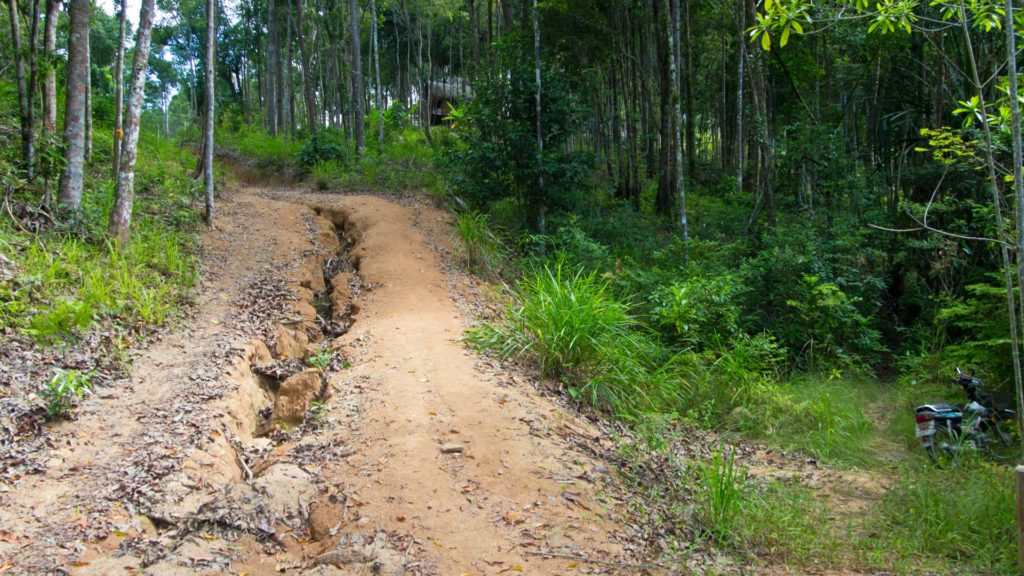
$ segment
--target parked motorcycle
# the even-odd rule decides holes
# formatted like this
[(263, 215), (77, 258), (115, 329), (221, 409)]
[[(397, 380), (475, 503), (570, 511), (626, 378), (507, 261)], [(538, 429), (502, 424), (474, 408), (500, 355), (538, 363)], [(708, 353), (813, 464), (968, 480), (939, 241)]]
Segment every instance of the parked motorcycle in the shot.
[(957, 382), (967, 395), (969, 402), (961, 408), (951, 404), (929, 404), (916, 407), (916, 436), (920, 438), (929, 457), (940, 467), (954, 466), (965, 451), (981, 453), (987, 456), (992, 455), (993, 444), (1009, 447), (1012, 440), (1009, 433), (1001, 429), (1000, 424), (1017, 418), (1014, 410), (994, 408), (989, 394), (982, 391), (982, 380), (966, 374), (957, 368)]

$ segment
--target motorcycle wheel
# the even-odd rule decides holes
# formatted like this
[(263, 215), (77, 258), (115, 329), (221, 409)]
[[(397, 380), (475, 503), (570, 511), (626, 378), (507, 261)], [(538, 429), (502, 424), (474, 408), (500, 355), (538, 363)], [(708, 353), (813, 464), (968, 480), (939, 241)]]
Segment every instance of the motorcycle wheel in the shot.
[(939, 426), (932, 437), (930, 446), (926, 448), (929, 457), (937, 467), (944, 469), (956, 467), (959, 459), (959, 453), (962, 446), (962, 440), (955, 431), (946, 426)]

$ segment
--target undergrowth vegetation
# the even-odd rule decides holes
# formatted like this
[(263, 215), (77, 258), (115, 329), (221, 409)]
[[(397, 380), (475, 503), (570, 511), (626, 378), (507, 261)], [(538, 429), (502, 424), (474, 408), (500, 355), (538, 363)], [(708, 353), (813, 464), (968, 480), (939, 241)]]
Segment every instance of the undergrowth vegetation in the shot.
[(274, 137), (261, 128), (243, 124), (223, 138), (222, 149), (228, 150), (252, 163), (257, 170), (266, 174), (279, 173), (283, 170), (290, 170), (300, 177), (309, 177), (317, 190), (372, 190), (401, 192), (412, 190), (438, 191), (439, 183), (435, 174), (433, 151), (421, 129), (412, 126), (407, 119), (386, 124), (386, 139), (383, 147), (368, 135), (376, 135), (375, 124), (367, 125), (367, 146), (360, 157), (355, 155), (344, 133), (335, 128), (324, 128), (312, 136)]
[[(108, 324), (121, 333), (141, 332), (165, 323), (189, 296), (196, 280), (198, 238), (193, 231), (198, 223), (191, 205), (194, 185), (186, 172), (192, 157), (174, 143), (146, 136), (141, 142), (137, 177), (136, 230), (127, 244), (116, 248), (106, 237), (106, 226), (112, 203), (113, 182), (106, 165), (98, 165), (90, 175), (80, 217), (72, 223), (47, 227), (41, 233), (31, 233), (7, 218), (0, 223), (0, 251), (11, 264), (0, 284), (0, 330), (21, 332), (44, 344), (71, 343), (99, 324)], [(14, 196), (12, 201), (35, 203), (34, 191), (28, 190)], [(97, 153), (97, 162), (106, 159)], [(97, 138), (97, 148), (105, 143)]]
[[(659, 510), (657, 522), (677, 528), (680, 547), (688, 540), (758, 560), (811, 568), (856, 566), (914, 574), (926, 569), (945, 574), (966, 566), (978, 574), (1004, 574), (1013, 566), (1012, 483), (1006, 466), (969, 462), (949, 471), (935, 472), (914, 435), (913, 406), (926, 402), (964, 402), (950, 380), (954, 361), (980, 368), (998, 384), (997, 357), (1002, 341), (957, 344), (922, 354), (906, 353), (898, 363), (901, 375), (882, 383), (873, 372), (886, 348), (877, 324), (879, 279), (843, 272), (851, 248), (808, 255), (792, 238), (806, 238), (806, 226), (796, 221), (754, 246), (747, 240), (694, 240), (687, 244), (655, 234), (638, 235), (611, 200), (602, 211), (582, 211), (556, 223), (554, 231), (543, 237), (519, 226), (506, 212), (526, 209), (518, 201), (495, 203), (489, 211), (461, 214), (455, 227), (458, 253), (472, 270), (483, 271), (482, 261), (501, 261), (500, 275), (511, 280), (504, 316), (468, 331), (468, 343), (495, 356), (533, 364), (577, 402), (623, 419), (643, 446), (672, 463), (668, 474), (632, 477), (631, 487)], [(813, 461), (877, 476), (883, 496), (854, 512), (835, 510), (816, 487), (758, 476), (729, 446), (751, 440), (801, 455)], [(967, 299), (946, 303), (935, 317), (953, 335), (994, 328), (999, 294), (979, 286), (969, 290)], [(714, 430), (724, 446), (704, 459), (682, 460), (668, 453), (675, 438), (693, 428)], [(878, 254), (855, 239), (861, 265), (871, 266)], [(649, 458), (634, 449), (624, 462)], [(936, 512), (944, 499), (958, 502)], [(992, 314), (976, 315), (985, 306)]]

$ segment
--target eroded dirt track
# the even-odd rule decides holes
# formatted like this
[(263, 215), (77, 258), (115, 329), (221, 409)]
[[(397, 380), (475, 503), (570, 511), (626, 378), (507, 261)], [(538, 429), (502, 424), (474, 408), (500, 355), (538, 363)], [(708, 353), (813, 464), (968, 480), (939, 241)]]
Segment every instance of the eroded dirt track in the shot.
[(0, 488), (0, 565), (10, 573), (149, 574), (513, 574), (624, 573), (620, 529), (616, 523), (616, 499), (605, 491), (608, 468), (576, 447), (580, 440), (600, 437), (586, 422), (540, 395), (526, 378), (478, 357), (460, 342), (470, 314), (474, 281), (451, 269), (445, 246), (450, 233), (446, 214), (417, 199), (396, 201), (370, 196), (319, 195), (296, 189), (243, 187), (222, 198), (220, 224), (203, 239), (207, 277), (192, 319), (136, 357), (131, 380), (87, 398), (76, 421), (58, 424), (46, 471)]

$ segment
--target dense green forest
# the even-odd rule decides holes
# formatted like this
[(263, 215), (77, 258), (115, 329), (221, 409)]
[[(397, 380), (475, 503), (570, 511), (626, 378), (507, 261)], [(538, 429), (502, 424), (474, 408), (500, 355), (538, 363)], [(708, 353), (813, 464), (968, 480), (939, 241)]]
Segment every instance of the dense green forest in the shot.
[[(1020, 405), (1020, 337), (1024, 324), (1024, 191), (1017, 68), (1021, 10), (1012, 0), (739, 0), (250, 0), (99, 5), (85, 0), (9, 0), (0, 33), (0, 183), (4, 196), (0, 243), (0, 324), (4, 337), (55, 351), (104, 333), (103, 354), (121, 354), (131, 343), (183, 314), (199, 274), (202, 221), (216, 225), (215, 203), (234, 172), (305, 183), (326, 193), (426, 194), (453, 212), (455, 253), (467, 268), (490, 283), (505, 309), (467, 332), (466, 342), (487, 355), (533, 365), (581, 409), (617, 421), (645, 441), (620, 450), (620, 468), (673, 542), (654, 547), (668, 558), (696, 539), (736, 553), (806, 568), (854, 566), (868, 570), (1011, 573), (1016, 561), (1011, 467), (1020, 452), (1010, 446), (1001, 459), (968, 458), (953, 470), (935, 470), (914, 435), (915, 405), (966, 400), (952, 383), (956, 366), (981, 378), (1000, 406)], [(749, 482), (725, 450), (689, 466), (671, 456), (697, 429), (732, 442), (754, 442), (883, 478), (884, 495), (851, 526), (823, 521), (830, 513), (804, 486)], [(72, 410), (82, 374), (55, 360), (64, 388), (39, 380), (55, 414)], [(1016, 422), (1002, 426), (1020, 444)]]

